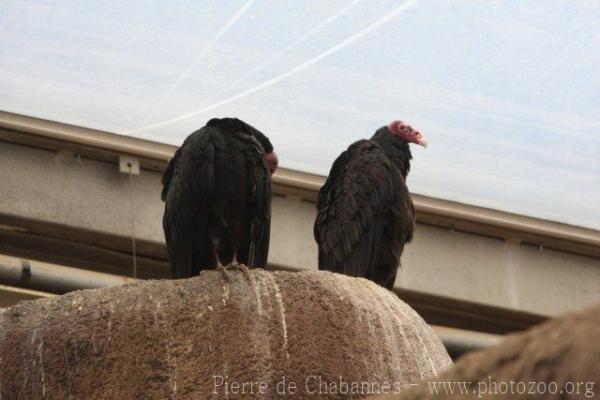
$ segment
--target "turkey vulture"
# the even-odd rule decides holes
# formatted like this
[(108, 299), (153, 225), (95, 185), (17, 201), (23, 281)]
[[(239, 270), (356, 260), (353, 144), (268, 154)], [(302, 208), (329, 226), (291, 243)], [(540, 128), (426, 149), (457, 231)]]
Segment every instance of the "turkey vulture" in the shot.
[(378, 129), (370, 140), (360, 140), (354, 143), (335, 160), (326, 183), (320, 190), (317, 202), (318, 212), (314, 227), (314, 234), (318, 247), (318, 257), (319, 269), (367, 278), (389, 289), (393, 287), (401, 254), (405, 244), (412, 239), (415, 221), (415, 212), (405, 180), (410, 168), (411, 154), (408, 143), (414, 143), (426, 146), (426, 142), (421, 133), (400, 121), (394, 121), (387, 126)]
[(230, 264), (235, 260), (250, 267), (266, 266), (270, 231), (271, 175), (277, 167), (277, 157), (269, 140), (264, 134), (241, 120), (234, 118), (210, 119), (205, 126), (189, 135), (170, 161), (162, 177), (163, 187), (161, 197), (165, 204), (163, 225), (171, 267), (172, 278), (186, 278), (199, 274), (200, 270)]

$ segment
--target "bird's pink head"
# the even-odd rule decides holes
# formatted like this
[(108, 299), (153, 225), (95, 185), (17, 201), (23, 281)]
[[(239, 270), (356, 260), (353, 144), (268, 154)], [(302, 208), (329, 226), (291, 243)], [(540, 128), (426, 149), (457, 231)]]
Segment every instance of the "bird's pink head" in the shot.
[(271, 174), (272, 175), (276, 170), (278, 166), (278, 158), (275, 152), (273, 150), (272, 152), (266, 153), (265, 156), (266, 161)]
[(406, 142), (418, 144), (424, 147), (427, 147), (427, 141), (421, 133), (402, 121), (397, 120), (390, 123), (387, 127), (391, 134), (398, 137)]

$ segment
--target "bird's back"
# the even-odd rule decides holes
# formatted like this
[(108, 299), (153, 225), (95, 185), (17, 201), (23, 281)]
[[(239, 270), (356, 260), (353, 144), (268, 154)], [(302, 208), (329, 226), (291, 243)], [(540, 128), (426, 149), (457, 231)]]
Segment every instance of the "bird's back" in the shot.
[[(219, 120), (211, 120), (207, 125), (189, 136), (170, 162), (163, 177), (163, 198), (166, 204), (163, 225), (172, 268), (172, 277), (179, 278), (196, 275), (202, 269), (215, 267), (217, 261), (216, 254), (223, 264), (229, 264), (237, 255), (237, 261), (246, 264), (266, 263), (270, 217), (270, 178), (264, 159), (263, 150), (256, 140), (235, 124), (228, 123), (218, 124)], [(250, 260), (250, 251), (253, 246), (261, 250)]]

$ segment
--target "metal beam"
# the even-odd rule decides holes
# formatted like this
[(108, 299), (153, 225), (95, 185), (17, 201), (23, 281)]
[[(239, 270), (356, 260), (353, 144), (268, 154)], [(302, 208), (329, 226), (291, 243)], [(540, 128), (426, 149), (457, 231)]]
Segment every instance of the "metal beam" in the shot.
[(109, 132), (41, 119), (18, 114), (0, 111), (0, 127), (14, 131), (27, 133), (38, 137), (76, 144), (91, 148), (132, 155), (143, 158), (167, 161), (172, 157), (175, 147), (165, 144), (119, 135)]
[(432, 326), (437, 335), (441, 339), (449, 354), (454, 359), (456, 359), (464, 354), (492, 347), (498, 344), (503, 340), (504, 336), (459, 329), (440, 326)]
[(0, 255), (0, 284), (56, 294), (62, 294), (76, 290), (89, 289), (110, 286), (116, 286), (136, 281), (136, 279), (122, 276), (89, 271), (76, 268), (66, 267), (54, 264), (17, 258), (3, 255)]

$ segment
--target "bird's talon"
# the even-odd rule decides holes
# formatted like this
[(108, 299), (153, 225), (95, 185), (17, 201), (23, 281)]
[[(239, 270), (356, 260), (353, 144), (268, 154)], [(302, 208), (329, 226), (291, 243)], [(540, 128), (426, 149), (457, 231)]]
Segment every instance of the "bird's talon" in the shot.
[(248, 266), (244, 264), (239, 264), (238, 266), (248, 281), (251, 281), (250, 274), (250, 270)]
[(219, 264), (216, 268), (216, 270), (220, 271), (227, 282), (231, 282), (231, 278), (228, 272), (227, 271), (226, 267), (222, 266), (224, 265)]

